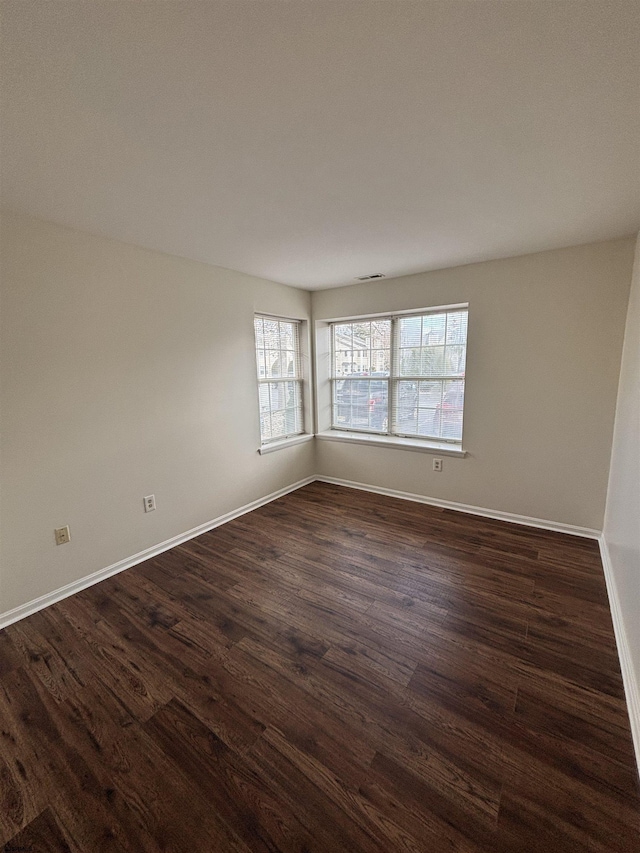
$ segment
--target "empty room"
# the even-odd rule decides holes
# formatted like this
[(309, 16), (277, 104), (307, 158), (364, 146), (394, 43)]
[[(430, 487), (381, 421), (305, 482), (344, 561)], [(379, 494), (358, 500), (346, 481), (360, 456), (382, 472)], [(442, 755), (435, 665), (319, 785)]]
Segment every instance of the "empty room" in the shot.
[(617, 0), (0, 0), (1, 105), (0, 402), (0, 850), (79, 853), (396, 853), (640, 853), (640, 3)]

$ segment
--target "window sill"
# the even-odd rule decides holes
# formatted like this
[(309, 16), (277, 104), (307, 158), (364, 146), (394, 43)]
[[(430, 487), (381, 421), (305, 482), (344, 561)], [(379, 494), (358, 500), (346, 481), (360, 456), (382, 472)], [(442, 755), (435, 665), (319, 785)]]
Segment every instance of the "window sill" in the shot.
[(317, 434), (315, 438), (322, 440), (335, 441), (369, 446), (386, 447), (433, 454), (457, 457), (465, 457), (468, 453), (460, 447), (449, 443), (382, 435), (376, 436), (369, 434), (351, 433), (338, 430), (329, 430)]
[(262, 445), (257, 451), (262, 455), (277, 451), (284, 448), (307, 442), (313, 440), (314, 436), (311, 434), (303, 434), (290, 437), (282, 440), (274, 441), (270, 443)]

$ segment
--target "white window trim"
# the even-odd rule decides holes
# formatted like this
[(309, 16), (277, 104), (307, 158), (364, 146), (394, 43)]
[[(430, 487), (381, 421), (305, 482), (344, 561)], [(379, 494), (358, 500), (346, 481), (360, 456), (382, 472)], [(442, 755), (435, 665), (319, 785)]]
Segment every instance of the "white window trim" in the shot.
[[(332, 425), (333, 341), (332, 325), (377, 319), (388, 319), (392, 321), (392, 336), (393, 334), (393, 321), (402, 317), (419, 316), (463, 310), (469, 310), (469, 302), (396, 311), (354, 315), (316, 321), (316, 389), (318, 420), (316, 435), (318, 439), (358, 443), (372, 446), (395, 447), (401, 449), (461, 457), (465, 457), (467, 453), (463, 446), (464, 433), (460, 441), (438, 440), (432, 437), (424, 438), (388, 433), (377, 433), (338, 427)], [(322, 417), (323, 405), (323, 397), (327, 391), (328, 407), (328, 416)], [(389, 377), (389, 406), (391, 410), (391, 389), (393, 382), (398, 382), (398, 377)], [(320, 337), (323, 331), (328, 336), (323, 344)], [(324, 395), (321, 389), (325, 386)], [(393, 351), (393, 339), (391, 345)]]
[[(262, 442), (260, 431), (259, 406), (258, 403), (257, 433), (258, 441), (257, 452), (262, 455), (277, 451), (298, 444), (306, 443), (314, 438), (314, 425), (315, 421), (314, 398), (312, 383), (312, 362), (311, 355), (312, 349), (310, 336), (311, 328), (311, 321), (307, 318), (284, 314), (276, 314), (256, 308), (252, 317), (261, 317), (265, 319), (298, 323), (298, 336), (300, 363), (303, 417), (303, 432)], [(259, 381), (254, 353), (254, 376), (256, 399), (259, 399)], [(252, 331), (255, 351), (255, 331), (252, 324)]]
[(467, 457), (467, 451), (460, 445), (447, 442), (438, 442), (427, 439), (406, 438), (394, 435), (359, 432), (351, 432), (340, 429), (329, 429), (316, 434), (316, 438), (320, 440), (343, 442), (349, 444), (393, 448), (426, 453), (456, 457)]
[(260, 446), (258, 452), (262, 455), (270, 453), (292, 446), (308, 442), (314, 439), (314, 434), (304, 433), (281, 439), (273, 440)]

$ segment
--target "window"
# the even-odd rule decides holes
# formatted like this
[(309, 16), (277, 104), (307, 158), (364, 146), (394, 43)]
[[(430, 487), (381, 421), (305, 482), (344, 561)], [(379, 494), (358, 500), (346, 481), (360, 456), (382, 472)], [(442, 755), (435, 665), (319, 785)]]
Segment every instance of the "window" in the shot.
[(261, 442), (263, 444), (303, 433), (302, 374), (301, 368), (299, 322), (259, 316), (254, 318), (259, 399)]
[(418, 314), (379, 318), (362, 318), (355, 321), (331, 323), (332, 355), (332, 429), (435, 440), (461, 444), (462, 437), (468, 309), (458, 307), (449, 310), (439, 309)]

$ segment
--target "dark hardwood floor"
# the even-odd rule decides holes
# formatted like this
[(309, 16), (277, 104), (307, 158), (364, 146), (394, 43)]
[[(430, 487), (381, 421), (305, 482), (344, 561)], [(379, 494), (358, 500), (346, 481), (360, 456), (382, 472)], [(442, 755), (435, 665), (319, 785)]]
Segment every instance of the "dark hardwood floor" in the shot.
[(509, 853), (640, 850), (639, 790), (623, 690), (597, 543), (323, 484), (315, 483), (0, 631), (0, 837), (7, 851), (156, 851), (218, 853), (226, 851), (408, 851)]

